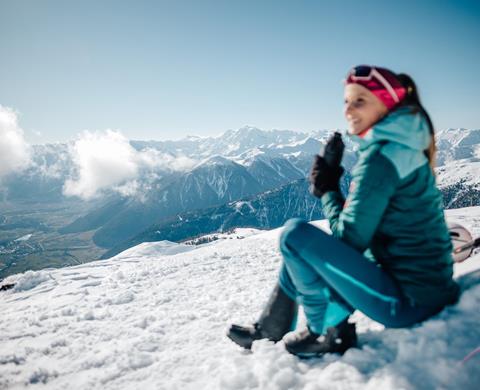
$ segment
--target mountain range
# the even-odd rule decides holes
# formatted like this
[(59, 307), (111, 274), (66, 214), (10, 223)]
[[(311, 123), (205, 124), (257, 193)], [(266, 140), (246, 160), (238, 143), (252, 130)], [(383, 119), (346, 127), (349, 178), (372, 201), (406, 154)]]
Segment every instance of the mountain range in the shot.
[[(149, 183), (151, 190), (140, 197), (129, 197), (113, 196), (98, 209), (94, 209), (82, 217), (62, 229), (62, 233), (73, 233), (97, 229), (93, 237), (95, 244), (105, 248), (112, 248), (137, 235), (152, 225), (168, 221), (180, 214), (222, 206), (234, 201), (262, 194), (301, 179), (305, 179), (314, 154), (318, 152), (328, 136), (327, 132), (318, 132), (315, 138), (308, 134), (283, 131), (264, 132), (253, 128), (244, 128), (235, 132), (230, 131), (217, 139), (207, 138), (189, 138), (185, 140), (161, 142), (131, 142), (139, 150), (156, 147), (158, 151), (177, 157), (182, 155), (200, 162), (190, 170), (165, 174)], [(346, 161), (354, 161), (353, 151), (347, 151)], [(308, 196), (308, 191), (303, 191), (303, 197)], [(222, 151), (222, 155), (218, 154), (208, 155)]]

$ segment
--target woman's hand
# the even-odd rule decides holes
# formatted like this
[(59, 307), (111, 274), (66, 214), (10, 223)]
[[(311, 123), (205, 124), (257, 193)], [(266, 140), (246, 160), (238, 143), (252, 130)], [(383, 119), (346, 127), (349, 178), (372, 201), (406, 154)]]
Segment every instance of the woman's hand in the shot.
[(313, 195), (320, 198), (328, 191), (339, 191), (339, 182), (344, 170), (341, 166), (329, 166), (323, 156), (316, 155), (310, 174), (310, 181), (311, 185), (310, 190)]
[(340, 165), (342, 159), (345, 146), (340, 133), (336, 132), (329, 138), (324, 149), (323, 156), (316, 155), (310, 174), (310, 181), (311, 185), (310, 190), (313, 195), (320, 197), (325, 193), (329, 191), (339, 191), (339, 180), (345, 170)]
[(341, 134), (339, 132), (335, 132), (327, 141), (323, 152), (323, 156), (326, 162), (329, 166), (334, 167), (340, 166), (342, 160), (345, 147), (342, 138)]

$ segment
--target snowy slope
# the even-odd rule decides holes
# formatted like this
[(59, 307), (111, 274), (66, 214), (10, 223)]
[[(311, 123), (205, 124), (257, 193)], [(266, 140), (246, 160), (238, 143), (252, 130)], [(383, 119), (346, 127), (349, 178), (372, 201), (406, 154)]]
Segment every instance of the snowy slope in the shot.
[[(426, 389), (474, 389), (480, 382), (480, 354), (461, 364), (466, 355), (480, 345), (480, 253), (455, 269), (458, 275), (476, 271), (469, 277), (477, 282), (464, 293), (459, 303), (413, 329), (387, 330), (358, 313), (354, 315), (358, 323), (360, 348), (350, 350), (343, 356), (330, 355), (311, 361), (301, 361), (286, 352), (282, 345), (263, 341), (254, 343), (254, 354), (239, 349), (224, 336), (227, 325), (233, 321), (247, 324), (256, 318), (275, 280), (280, 261), (277, 245), (280, 228), (240, 239), (222, 240), (193, 249), (166, 243), (143, 244), (108, 260), (62, 269), (27, 273), (10, 277), (4, 282), (17, 281), (16, 289), (0, 293), (0, 388), (97, 389)], [(451, 210), (448, 214), (470, 227), (475, 235), (480, 235), (480, 207)]]

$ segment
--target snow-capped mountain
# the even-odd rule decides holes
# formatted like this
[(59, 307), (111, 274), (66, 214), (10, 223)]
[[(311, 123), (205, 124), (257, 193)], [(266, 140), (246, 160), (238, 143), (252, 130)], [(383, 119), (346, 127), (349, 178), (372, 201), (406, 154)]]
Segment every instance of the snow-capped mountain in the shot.
[[(236, 157), (256, 149), (261, 152), (271, 153), (272, 155), (285, 154), (285, 152), (279, 151), (286, 145), (298, 143), (309, 137), (308, 133), (285, 130), (276, 130), (266, 131), (250, 126), (246, 126), (236, 130), (229, 130), (217, 137), (188, 137), (184, 139), (176, 141), (131, 141), (132, 145), (138, 149), (149, 147), (176, 155), (184, 155), (189, 157), (198, 159), (207, 158), (214, 155), (219, 155), (227, 157)], [(315, 133), (317, 139), (323, 139), (332, 132), (324, 130)]]
[[(311, 163), (311, 156), (319, 151), (329, 132), (319, 131), (315, 133), (315, 139), (308, 134), (286, 130), (263, 131), (252, 127), (245, 127), (235, 131), (231, 130), (217, 137), (190, 137), (176, 141), (131, 141), (130, 143), (135, 149), (148, 155), (170, 162), (170, 168), (168, 163), (154, 164), (147, 169), (139, 170), (135, 183), (137, 190), (127, 194), (113, 187), (113, 193), (125, 196), (153, 196), (159, 187), (158, 181), (167, 181), (171, 174), (182, 174), (195, 169), (195, 165), (178, 163), (186, 160), (207, 166), (206, 161), (217, 161), (216, 165), (229, 164), (229, 160), (249, 168), (262, 185), (269, 188), (279, 183), (284, 184), (286, 180), (299, 178), (299, 171), (306, 174)], [(54, 202), (65, 197), (63, 192), (65, 183), (78, 175), (78, 168), (75, 164), (72, 145), (71, 144), (58, 144), (36, 145), (32, 147), (32, 163), (27, 170), (3, 178), (0, 182), (0, 200), (13, 202), (23, 200), (46, 202)], [(264, 173), (259, 173), (259, 167), (264, 163), (274, 169)], [(107, 200), (112, 196), (112, 192), (104, 191)], [(271, 173), (273, 178), (260, 177)], [(273, 173), (281, 177), (276, 178)]]
[[(478, 349), (480, 342), (480, 253), (455, 267), (455, 274), (464, 289), (459, 302), (420, 324), (405, 329), (388, 329), (357, 312), (353, 314), (359, 337), (359, 347), (348, 350), (343, 356), (329, 354), (319, 359), (303, 361), (287, 353), (281, 341), (276, 344), (265, 340), (254, 342), (252, 354), (246, 352), (227, 339), (225, 332), (230, 323), (251, 323), (256, 320), (278, 275), (281, 259), (278, 248), (278, 239), (281, 229), (256, 234), (236, 232), (233, 238), (198, 246), (162, 242), (142, 244), (111, 259), (72, 267), (19, 274), (10, 277), (1, 283), (17, 283), (13, 289), (0, 292), (0, 388), (97, 389), (212, 389), (225, 390), (376, 389), (388, 390), (407, 389), (477, 389), (480, 378)], [(448, 218), (462, 223), (476, 235), (480, 235), (480, 207), (447, 211)], [(298, 328), (305, 326), (305, 317), (300, 313)], [(314, 222), (327, 230), (325, 221)]]
[[(216, 156), (225, 158), (219, 164), (226, 163), (230, 160), (258, 172), (262, 163), (267, 163), (262, 167), (277, 165), (279, 169), (273, 169), (280, 177), (284, 171), (297, 170), (306, 174), (309, 170), (313, 155), (319, 152), (332, 131), (322, 130), (310, 133), (281, 130), (264, 131), (253, 127), (246, 126), (237, 130), (230, 130), (217, 137), (189, 137), (175, 141), (130, 141), (131, 145), (139, 151), (154, 150), (159, 153), (163, 153), (171, 159), (186, 158), (200, 163)], [(63, 197), (62, 188), (65, 181), (76, 174), (68, 144), (49, 144), (32, 146), (33, 164), (23, 173), (4, 178), (0, 186), (5, 198), (16, 199), (30, 198), (37, 199), (46, 199)], [(478, 185), (480, 174), (480, 130), (448, 129), (437, 133), (437, 164), (439, 168), (439, 185), (443, 187), (453, 185), (462, 181), (468, 185)], [(348, 137), (344, 137), (346, 148), (344, 165), (348, 171), (355, 162), (355, 145)], [(155, 191), (155, 186), (151, 185), (152, 178), (141, 174), (138, 178), (142, 192)], [(171, 174), (164, 166), (155, 168), (154, 181)], [(286, 177), (295, 176), (290, 173), (285, 173)], [(185, 168), (185, 173), (193, 168)], [(282, 161), (287, 160), (291, 166)], [(258, 175), (253, 175), (262, 181)]]
[[(135, 236), (156, 222), (160, 222), (181, 213), (224, 204), (277, 188), (288, 183), (305, 177), (310, 166), (314, 153), (319, 151), (325, 139), (315, 140), (306, 134), (283, 130), (266, 132), (253, 128), (244, 128), (237, 131), (229, 131), (217, 138), (191, 138), (180, 141), (133, 143), (136, 148), (150, 148), (155, 147), (163, 153), (180, 154), (200, 162), (189, 171), (165, 174), (148, 183), (148, 190), (142, 191), (141, 198), (115, 196), (99, 208), (95, 209), (62, 229), (63, 233), (80, 232), (97, 229), (93, 237), (95, 244), (107, 248), (115, 246)], [(326, 132), (316, 135), (326, 137)], [(212, 152), (223, 152), (210, 156)], [(229, 143), (235, 147), (226, 147)], [(204, 155), (208, 156), (200, 159)]]
[[(287, 165), (281, 160), (286, 160), (294, 167), (286, 166), (280, 167), (274, 171), (281, 176), (284, 169), (288, 170), (295, 169), (306, 174), (310, 166), (312, 156), (320, 151), (325, 141), (333, 131), (322, 130), (310, 133), (282, 130), (264, 131), (257, 128), (247, 126), (236, 130), (230, 130), (217, 137), (189, 137), (175, 141), (130, 141), (131, 145), (141, 152), (151, 149), (170, 157), (169, 159), (187, 158), (199, 163), (215, 156), (219, 156), (255, 170), (255, 162), (259, 168), (263, 161), (268, 164)], [(68, 144), (49, 144), (32, 146), (33, 164), (23, 173), (4, 178), (0, 186), (5, 199), (57, 199), (63, 196), (62, 189), (65, 181), (76, 174)], [(448, 129), (437, 133), (439, 177), (439, 185), (443, 187), (453, 185), (462, 181), (468, 185), (478, 184), (480, 157), (480, 130)], [(346, 144), (346, 152), (344, 164), (348, 171), (355, 162), (354, 154), (355, 145), (348, 137), (344, 137)], [(151, 177), (139, 175), (138, 180), (142, 193), (156, 190), (151, 184)], [(164, 166), (155, 168), (155, 180), (169, 175)], [(462, 170), (457, 172), (458, 162), (463, 165)]]

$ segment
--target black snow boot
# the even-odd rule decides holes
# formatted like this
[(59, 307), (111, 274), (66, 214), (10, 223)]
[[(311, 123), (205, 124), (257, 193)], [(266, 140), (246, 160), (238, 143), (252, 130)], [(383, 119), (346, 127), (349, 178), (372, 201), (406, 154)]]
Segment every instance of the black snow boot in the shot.
[(267, 303), (258, 321), (252, 325), (243, 326), (232, 324), (227, 332), (228, 337), (237, 344), (244, 348), (249, 349), (251, 348), (253, 341), (266, 338), (275, 342), (280, 341), (286, 333), (290, 331), (293, 324), (296, 320), (297, 312), (297, 306), (296, 302), (286, 295), (277, 283), (273, 290)]
[(285, 341), (285, 346), (288, 352), (296, 355), (301, 358), (308, 358), (319, 357), (326, 353), (337, 353), (342, 354), (348, 349), (357, 345), (357, 337), (355, 329), (355, 324), (349, 324), (348, 318), (334, 327), (329, 327), (325, 335), (320, 335), (315, 333), (308, 327), (301, 331), (292, 334), (287, 337)]

